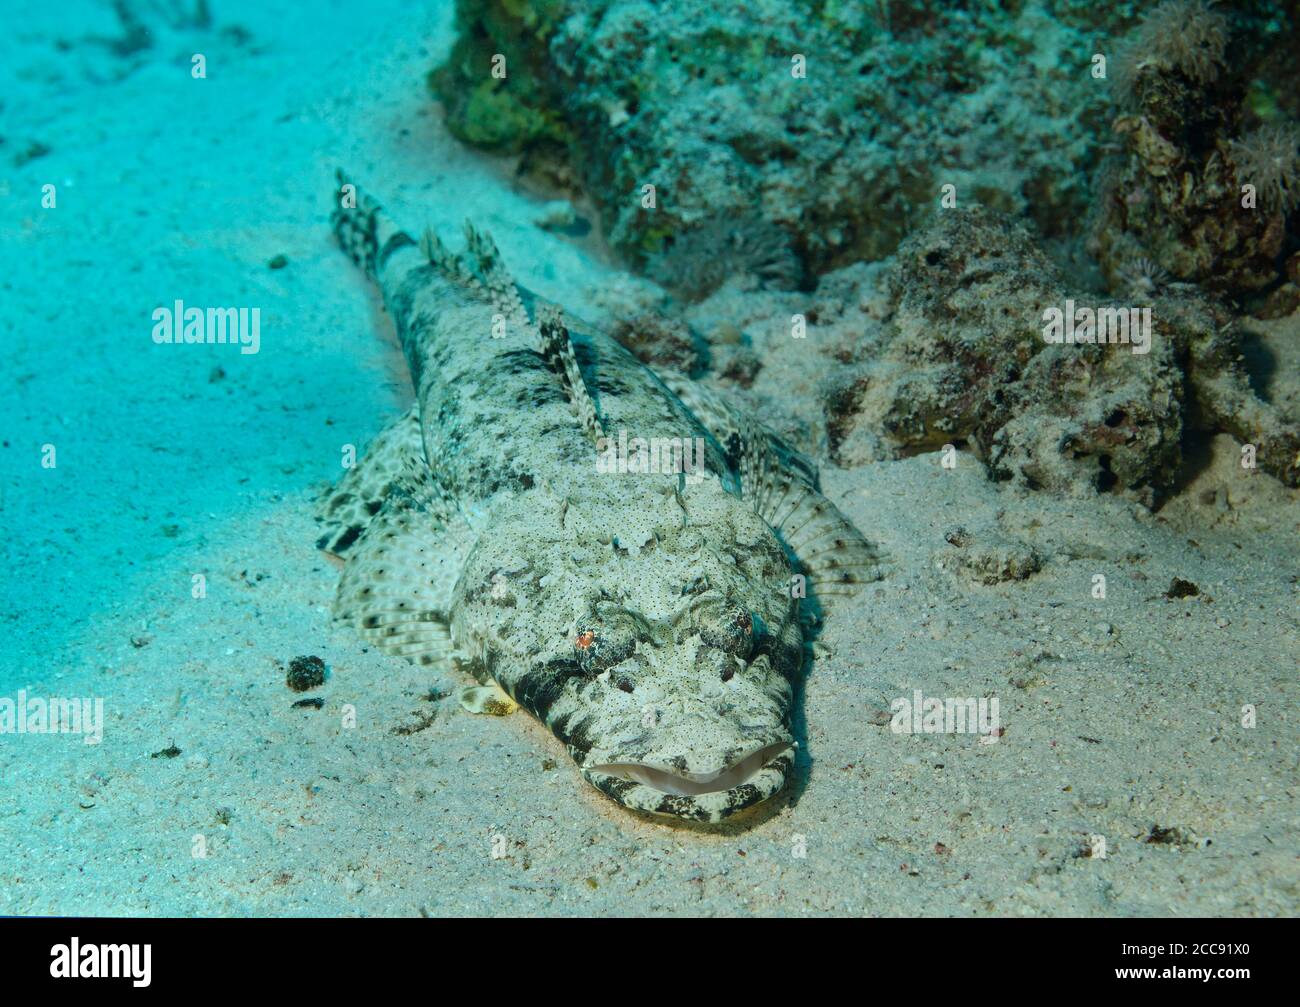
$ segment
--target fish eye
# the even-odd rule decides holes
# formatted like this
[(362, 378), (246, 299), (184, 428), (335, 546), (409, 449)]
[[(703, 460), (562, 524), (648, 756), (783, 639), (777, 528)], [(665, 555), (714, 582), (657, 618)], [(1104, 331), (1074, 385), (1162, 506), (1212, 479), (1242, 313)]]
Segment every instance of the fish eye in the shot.
[(719, 609), (716, 618), (706, 619), (701, 625), (701, 639), (704, 644), (743, 659), (748, 659), (753, 649), (755, 640), (761, 633), (757, 620), (747, 609), (726, 604)]
[(598, 620), (579, 626), (571, 641), (578, 661), (584, 671), (591, 673), (600, 673), (625, 661), (633, 655), (637, 644), (637, 623), (630, 615), (618, 613), (608, 613)]

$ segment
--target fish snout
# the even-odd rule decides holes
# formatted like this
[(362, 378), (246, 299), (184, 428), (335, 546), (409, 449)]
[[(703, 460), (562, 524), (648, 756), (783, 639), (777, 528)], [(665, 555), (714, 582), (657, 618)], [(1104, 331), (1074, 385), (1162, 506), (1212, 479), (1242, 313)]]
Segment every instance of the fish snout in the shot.
[(609, 756), (583, 766), (583, 775), (588, 781), (624, 806), (652, 813), (699, 821), (714, 822), (766, 800), (782, 790), (793, 762), (794, 741), (787, 731), (782, 730), (746, 744), (720, 749), (679, 748), (672, 745), (639, 755)]

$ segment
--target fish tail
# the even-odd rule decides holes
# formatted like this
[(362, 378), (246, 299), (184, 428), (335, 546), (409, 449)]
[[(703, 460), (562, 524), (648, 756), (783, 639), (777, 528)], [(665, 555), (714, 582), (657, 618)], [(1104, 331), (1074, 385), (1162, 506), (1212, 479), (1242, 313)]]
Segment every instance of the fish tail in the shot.
[(349, 256), (371, 279), (376, 281), (388, 258), (397, 249), (416, 245), (415, 240), (400, 228), (375, 200), (348, 180), (341, 168), (337, 173), (338, 184), (334, 193), (334, 207), (331, 217), (332, 228), (341, 247)]

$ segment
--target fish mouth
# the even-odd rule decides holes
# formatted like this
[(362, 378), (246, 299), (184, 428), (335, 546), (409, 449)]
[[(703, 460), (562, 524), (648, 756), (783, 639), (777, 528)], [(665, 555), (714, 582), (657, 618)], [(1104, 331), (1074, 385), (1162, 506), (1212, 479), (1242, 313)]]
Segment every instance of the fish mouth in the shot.
[(695, 796), (732, 790), (748, 782), (768, 763), (793, 746), (791, 742), (783, 741), (764, 746), (736, 761), (731, 765), (711, 773), (690, 773), (647, 763), (615, 762), (588, 767), (588, 772), (599, 773), (643, 785), (665, 794), (680, 796)]
[(615, 761), (584, 767), (583, 774), (593, 785), (625, 807), (654, 814), (702, 822), (717, 822), (737, 812), (761, 803), (782, 790), (793, 763), (793, 741), (781, 740), (754, 749), (722, 768), (711, 772), (689, 772), (654, 762), (632, 761)]

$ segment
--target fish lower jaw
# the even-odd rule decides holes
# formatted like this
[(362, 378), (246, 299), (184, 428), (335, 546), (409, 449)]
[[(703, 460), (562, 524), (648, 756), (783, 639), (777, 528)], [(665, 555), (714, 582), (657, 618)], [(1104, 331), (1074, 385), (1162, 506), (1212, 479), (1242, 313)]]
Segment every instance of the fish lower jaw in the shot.
[(664, 793), (679, 796), (694, 796), (731, 790), (746, 783), (768, 763), (792, 749), (794, 743), (782, 740), (767, 744), (751, 751), (729, 765), (712, 772), (692, 772), (680, 770), (656, 761), (613, 761), (587, 767), (586, 772), (601, 774), (641, 784)]
[(717, 822), (736, 812), (763, 802), (783, 789), (793, 763), (793, 741), (777, 741), (754, 750), (732, 764), (716, 772), (687, 774), (664, 766), (644, 763), (614, 762), (592, 765), (583, 769), (584, 778), (624, 807), (657, 815), (701, 822)]

